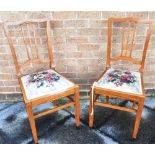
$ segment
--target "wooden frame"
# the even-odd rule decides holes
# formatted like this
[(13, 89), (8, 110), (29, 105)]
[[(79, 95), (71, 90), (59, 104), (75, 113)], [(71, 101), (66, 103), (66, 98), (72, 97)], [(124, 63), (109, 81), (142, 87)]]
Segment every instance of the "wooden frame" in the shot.
[[(111, 62), (121, 60), (127, 60), (131, 62), (133, 64), (140, 65), (140, 67), (139, 71), (141, 76), (141, 81), (142, 93), (143, 94), (139, 95), (132, 93), (128, 93), (120, 91), (116, 91), (111, 89), (107, 89), (99, 87), (96, 87), (94, 83), (90, 90), (90, 101), (89, 120), (89, 126), (90, 128), (93, 127), (94, 117), (94, 108), (95, 106), (99, 106), (107, 108), (110, 108), (123, 111), (132, 112), (136, 112), (136, 119), (133, 133), (132, 137), (135, 139), (137, 136), (138, 131), (140, 123), (141, 115), (143, 109), (145, 98), (144, 87), (143, 76), (145, 60), (148, 46), (150, 38), (151, 32), (151, 23), (147, 21), (141, 21), (134, 18), (109, 18), (108, 21), (108, 37), (107, 52), (107, 56), (106, 67), (102, 74), (96, 82), (98, 82), (101, 78), (111, 66)], [(113, 22), (121, 22), (119, 23), (125, 22), (139, 24), (147, 24), (148, 26), (146, 38), (143, 50), (142, 59), (141, 61), (136, 60), (130, 55), (132, 55), (132, 51), (131, 51), (129, 56), (122, 56), (122, 55), (116, 58), (111, 58), (111, 44), (112, 30), (112, 26)], [(133, 104), (132, 108), (122, 107), (114, 105), (108, 104), (110, 95), (112, 97), (120, 98), (131, 101)], [(106, 96), (106, 102), (104, 103), (98, 102), (97, 100), (100, 95)], [(136, 109), (135, 105), (137, 105), (138, 108)]]
[[(50, 32), (51, 30), (50, 21), (44, 20), (37, 20), (35, 21), (26, 21), (15, 23), (10, 25), (8, 24), (4, 24), (4, 29), (11, 51), (13, 58), (14, 63), (20, 86), (22, 92), (26, 110), (30, 124), (34, 141), (36, 143), (38, 143), (37, 130), (36, 131), (35, 119), (36, 119), (50, 113), (52, 113), (70, 106), (75, 106), (75, 113), (76, 123), (76, 127), (79, 127), (80, 125), (80, 111), (79, 92), (79, 86), (75, 84), (75, 85), (64, 91), (60, 93), (57, 93), (53, 95), (48, 95), (30, 100), (27, 99), (26, 95), (22, 82), (21, 78), (24, 76), (21, 72), (21, 67), (25, 67), (32, 64), (33, 63), (49, 63), (47, 62), (42, 62), (37, 55), (37, 58), (33, 59), (30, 58), (28, 51), (27, 50), (28, 59), (29, 60), (24, 63), (25, 64), (19, 65), (16, 54), (16, 51), (14, 47), (13, 41), (11, 37), (10, 32), (8, 28), (8, 26), (21, 26), (24, 24), (41, 23), (45, 24), (46, 34), (47, 39), (48, 53), (50, 61), (49, 68), (55, 70), (56, 72), (54, 65), (54, 61), (52, 47), (52, 42)], [(33, 110), (32, 109), (33, 107), (38, 105), (49, 101), (53, 101), (56, 105), (56, 100), (60, 98), (63, 98), (66, 97), (70, 100), (70, 102), (60, 106), (58, 106), (54, 108), (47, 111), (42, 112), (36, 115), (33, 114)], [(71, 95), (75, 96), (74, 97), (74, 99), (72, 99)], [(25, 46), (27, 46), (26, 42), (24, 41)], [(23, 35), (23, 40), (24, 38), (24, 33), (22, 33)], [(36, 47), (37, 47), (36, 43), (36, 39), (35, 42)], [(34, 35), (34, 40), (35, 38), (35, 33)]]

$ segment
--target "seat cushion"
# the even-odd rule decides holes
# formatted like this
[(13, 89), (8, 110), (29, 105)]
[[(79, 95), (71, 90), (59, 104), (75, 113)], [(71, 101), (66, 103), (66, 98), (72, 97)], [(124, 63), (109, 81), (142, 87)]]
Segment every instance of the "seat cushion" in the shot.
[(51, 95), (53, 94), (62, 92), (69, 88), (74, 86), (74, 83), (71, 82), (53, 70), (49, 69), (51, 70), (48, 70), (31, 74), (24, 76), (21, 79), (24, 89), (26, 93), (26, 96), (28, 100), (35, 99), (35, 98), (51, 94)]
[(96, 84), (97, 88), (98, 87), (109, 89), (125, 92), (137, 94), (142, 94), (141, 81), (141, 76), (139, 72), (135, 72), (127, 70), (115, 69), (111, 68), (106, 71), (106, 72), (100, 79)]

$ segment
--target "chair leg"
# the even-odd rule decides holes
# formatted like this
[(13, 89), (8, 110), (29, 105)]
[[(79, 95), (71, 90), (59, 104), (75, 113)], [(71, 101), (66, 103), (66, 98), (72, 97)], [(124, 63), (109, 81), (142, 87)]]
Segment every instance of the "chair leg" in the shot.
[(94, 101), (96, 101), (99, 97), (101, 95), (97, 94), (95, 97)]
[(80, 125), (80, 108), (79, 95), (79, 88), (80, 87), (76, 88), (75, 97), (75, 115), (76, 123), (76, 127), (79, 127)]
[(138, 110), (136, 116), (135, 127), (134, 125), (133, 137), (132, 135), (133, 139), (136, 139), (139, 128), (140, 124), (141, 116), (144, 104), (144, 99), (142, 99), (140, 103), (139, 101)]
[(92, 92), (93, 94), (92, 90), (93, 91), (91, 87), (90, 92), (90, 100), (89, 113), (89, 127), (92, 128), (93, 127), (94, 119), (94, 94), (92, 97)]
[(54, 107), (55, 106), (57, 106), (57, 101), (55, 99), (53, 102)]
[(132, 109), (135, 109), (136, 107), (136, 102), (134, 100), (132, 103)]
[(39, 144), (38, 143), (37, 130), (36, 129), (35, 120), (33, 114), (32, 107), (30, 106), (26, 106), (26, 110), (27, 112), (30, 125), (33, 137), (35, 144)]
[(110, 102), (109, 101), (109, 96), (106, 96), (106, 103)]

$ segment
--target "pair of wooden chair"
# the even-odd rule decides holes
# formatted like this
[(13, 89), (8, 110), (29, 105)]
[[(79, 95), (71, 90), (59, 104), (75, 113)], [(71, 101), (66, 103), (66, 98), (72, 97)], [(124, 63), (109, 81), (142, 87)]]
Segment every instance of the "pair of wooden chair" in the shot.
[[(75, 110), (76, 126), (79, 127), (80, 125), (80, 113), (79, 90), (79, 86), (70, 81), (60, 74), (55, 70), (53, 55), (52, 39), (51, 32), (51, 25), (50, 21), (36, 21), (29, 21), (8, 25), (10, 24), (4, 24), (4, 30), (10, 47), (14, 62), (16, 71), (23, 96), (24, 102), (31, 128), (33, 137), (35, 143), (38, 143), (37, 132), (36, 130), (35, 119), (50, 113), (55, 112), (64, 108), (75, 105)], [(133, 134), (133, 138), (136, 138), (138, 131), (142, 111), (145, 97), (144, 92), (143, 73), (146, 54), (151, 32), (151, 27), (149, 22), (140, 21), (136, 19), (132, 18), (109, 18), (108, 23), (108, 36), (107, 57), (106, 68), (103, 72), (99, 79), (95, 82), (91, 88), (90, 95), (90, 101), (89, 124), (90, 127), (93, 127), (94, 111), (94, 106), (102, 106), (108, 108), (112, 108), (129, 112), (137, 112), (135, 125)], [(148, 26), (143, 52), (142, 60), (137, 60), (132, 57), (132, 53), (134, 45), (134, 40), (136, 32), (136, 26), (139, 24), (149, 25)], [(121, 50), (117, 50), (122, 53), (115, 58), (111, 58), (113, 34), (113, 28), (121, 25), (119, 24), (123, 24), (122, 35), (122, 46)], [(133, 72), (126, 70), (117, 69), (111, 68), (111, 61), (118, 61), (121, 60), (126, 60), (134, 64), (141, 66), (139, 72)], [(109, 96), (121, 98), (132, 101), (133, 104), (132, 108), (122, 107), (112, 105), (108, 104)], [(33, 111), (33, 107), (44, 103), (51, 101), (55, 104), (55, 108), (47, 110), (47, 111), (34, 115)], [(66, 97), (69, 99), (69, 103), (60, 106), (56, 106), (57, 104), (55, 100)], [(106, 103), (102, 103), (97, 101), (98, 97), (101, 96), (106, 96)], [(45, 61), (47, 55), (46, 50), (48, 51), (49, 61)], [(124, 39), (127, 34), (127, 40)], [(47, 43), (47, 49), (44, 47)], [(136, 110), (136, 103), (138, 107)], [(117, 32), (115, 35), (118, 36)], [(128, 39), (131, 38), (131, 41)]]

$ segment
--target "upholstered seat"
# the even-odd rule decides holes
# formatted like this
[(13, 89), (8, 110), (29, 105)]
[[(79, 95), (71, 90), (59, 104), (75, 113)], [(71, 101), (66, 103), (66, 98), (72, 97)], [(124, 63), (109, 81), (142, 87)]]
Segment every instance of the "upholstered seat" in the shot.
[(71, 82), (53, 70), (51, 69), (49, 70), (48, 70), (31, 74), (24, 76), (21, 79), (26, 95), (27, 99), (29, 100), (33, 99), (46, 95), (50, 95), (62, 92), (68, 89), (69, 88), (74, 86), (74, 83)]
[(139, 72), (130, 71), (126, 70), (116, 69), (111, 68), (106, 71), (106, 72), (100, 79), (96, 84), (95, 86), (98, 87), (119, 91), (131, 93), (138, 94), (142, 94), (141, 81), (141, 77)]

